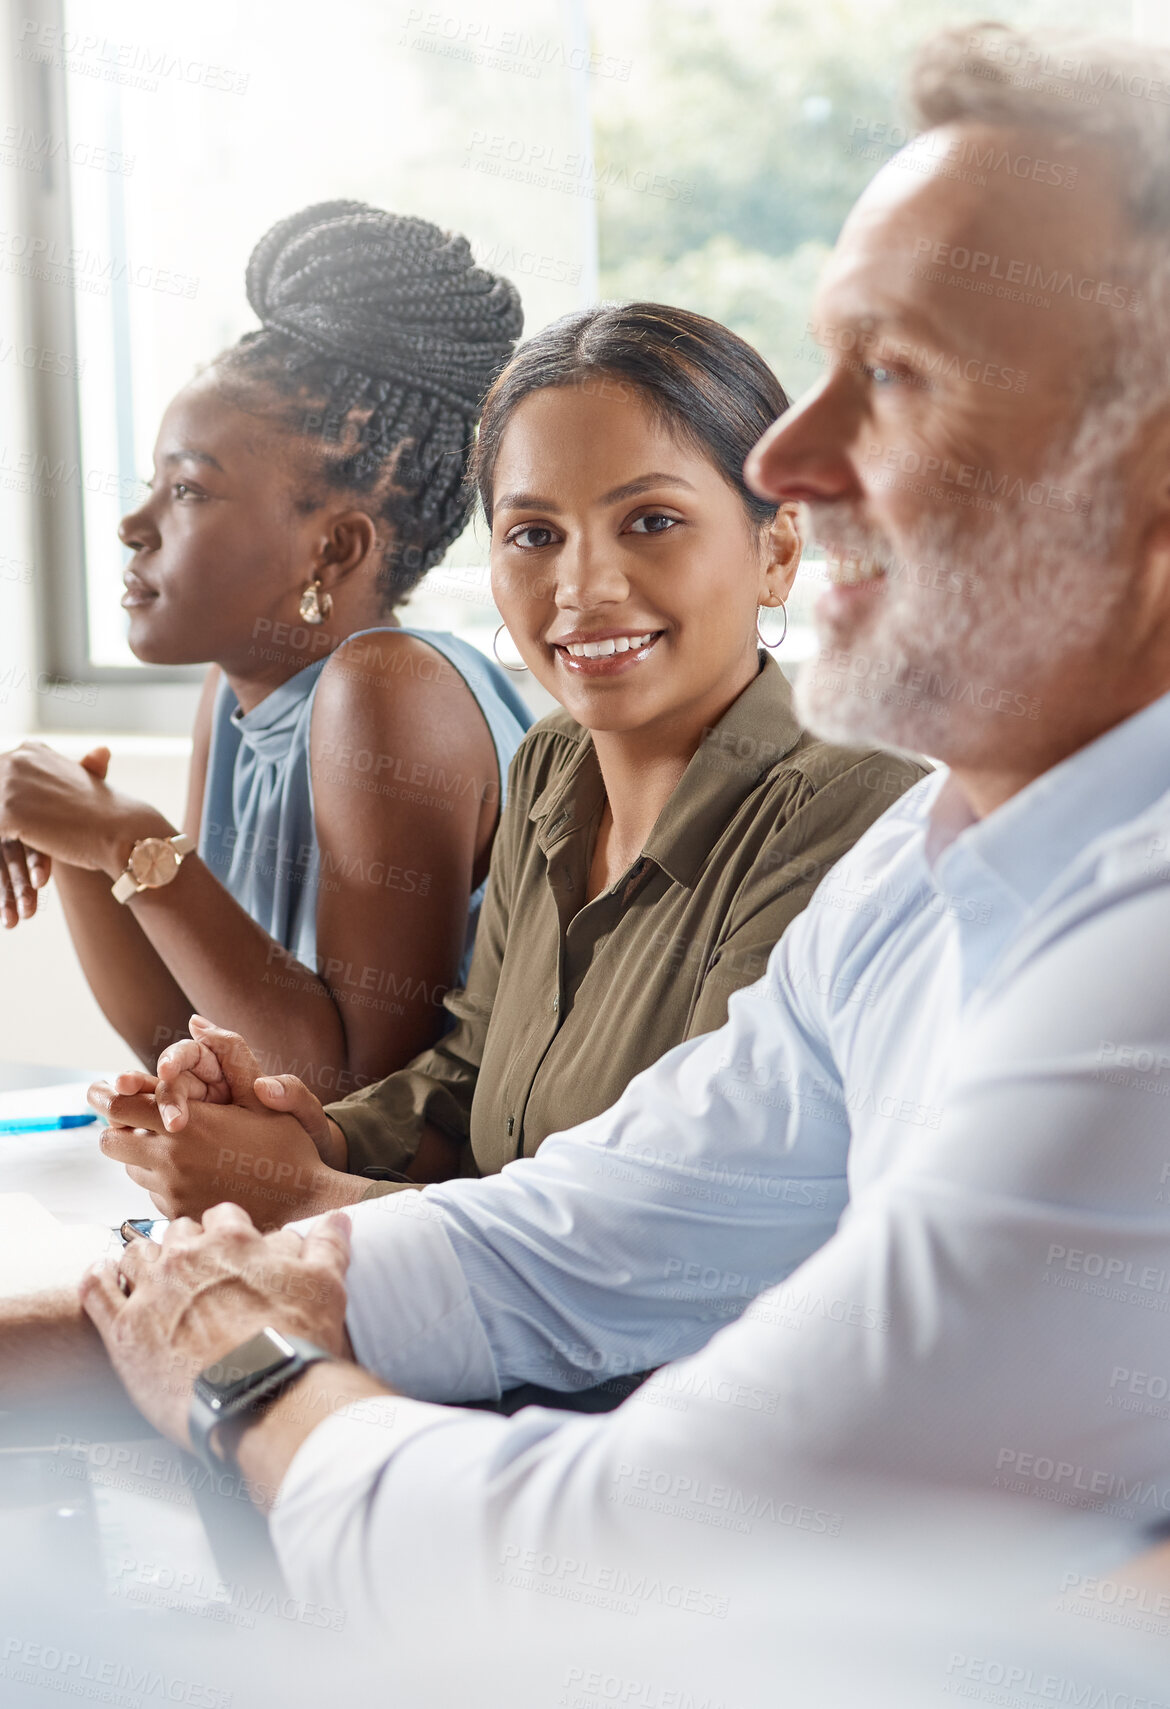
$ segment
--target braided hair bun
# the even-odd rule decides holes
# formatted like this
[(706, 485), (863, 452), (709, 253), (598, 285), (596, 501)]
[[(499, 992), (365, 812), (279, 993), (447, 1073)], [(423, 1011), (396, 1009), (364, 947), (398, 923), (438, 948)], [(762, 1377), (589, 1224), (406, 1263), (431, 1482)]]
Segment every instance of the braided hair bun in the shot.
[(523, 326), (518, 294), (508, 281), (475, 267), (467, 240), (420, 219), (394, 215), (349, 200), (317, 204), (276, 224), (255, 246), (246, 273), (247, 298), (265, 328), (283, 331), (323, 357), (331, 357), (372, 378), (421, 388), (466, 414), (476, 413), (490, 380), (506, 360)]
[(287, 425), (319, 442), (328, 483), (371, 497), (390, 531), (379, 579), (383, 600), (393, 607), (440, 558), (469, 520), (467, 470), (482, 398), (519, 337), (523, 318), (518, 294), (510, 282), (475, 265), (467, 240), (420, 219), (388, 213), (358, 202), (339, 200), (317, 204), (277, 223), (256, 245), (246, 269), (246, 294), (262, 325), (219, 359), (224, 371), (266, 386), (300, 406)]

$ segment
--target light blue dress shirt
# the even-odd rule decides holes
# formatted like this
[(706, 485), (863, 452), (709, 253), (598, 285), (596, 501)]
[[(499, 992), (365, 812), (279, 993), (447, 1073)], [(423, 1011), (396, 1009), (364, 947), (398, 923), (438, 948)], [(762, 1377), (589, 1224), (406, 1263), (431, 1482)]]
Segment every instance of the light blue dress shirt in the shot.
[[(213, 706), (210, 747), (198, 846), (201, 857), (238, 903), (279, 943), (307, 967), (317, 972), (317, 906), (320, 877), (320, 856), (315, 824), (310, 755), (311, 727), (317, 688), (327, 664), (348, 649), (353, 669), (360, 669), (360, 646), (377, 647), (380, 638), (407, 633), (427, 643), (461, 675), (475, 697), (492, 737), (497, 757), (502, 804), (510, 761), (531, 721), (527, 706), (502, 670), (470, 644), (451, 634), (398, 627), (358, 631), (331, 654), (311, 663), (245, 714), (226, 680), (221, 681)], [(465, 954), (460, 977), (466, 977), (486, 881), (470, 897)]]
[[(1041, 777), (980, 823), (944, 771), (900, 799), (836, 867), (775, 949), (764, 978), (732, 998), (724, 1029), (678, 1047), (632, 1083), (615, 1107), (485, 1181), (457, 1181), (356, 1208), (348, 1326), (359, 1358), (404, 1394), (442, 1402), (481, 1397), (529, 1380), (564, 1388), (672, 1360), (614, 1413), (580, 1419), (533, 1408), (507, 1420), (394, 1398), (327, 1422), (306, 1440), (286, 1477), (274, 1535), (293, 1581), (386, 1612), (406, 1579), (450, 1600), (491, 1572), (509, 1535), (556, 1552), (605, 1547), (624, 1559), (667, 1521), (642, 1499), (649, 1487), (687, 1491), (700, 1505), (733, 1487), (750, 1506), (826, 1472), (931, 1479), (1105, 1514), (1128, 1536), (1170, 1515), (1170, 697), (1164, 697)], [(381, 1587), (361, 1567), (373, 1557), (386, 1567)]]

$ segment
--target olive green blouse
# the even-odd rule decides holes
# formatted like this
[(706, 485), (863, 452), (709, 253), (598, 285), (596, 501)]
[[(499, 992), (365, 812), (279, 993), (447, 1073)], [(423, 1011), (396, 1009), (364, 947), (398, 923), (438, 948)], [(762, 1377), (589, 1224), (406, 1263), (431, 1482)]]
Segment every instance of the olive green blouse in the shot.
[(562, 712), (549, 716), (528, 732), (513, 760), (467, 984), (444, 999), (454, 1024), (437, 1044), (385, 1079), (328, 1107), (348, 1139), (350, 1172), (403, 1170), (429, 1122), (464, 1143), (463, 1173), (488, 1174), (535, 1150), (546, 1136), (595, 1116), (614, 1103), (632, 1078), (682, 1041), (723, 1025), (730, 993), (761, 976), (774, 945), (828, 870), (897, 797), (924, 775), (924, 768), (899, 756), (825, 744), (803, 730), (794, 716), (789, 686), (774, 659), (762, 655), (759, 674), (705, 737), (659, 817), (640, 857), (611, 889), (586, 902), (586, 885), (605, 792), (591, 736)]

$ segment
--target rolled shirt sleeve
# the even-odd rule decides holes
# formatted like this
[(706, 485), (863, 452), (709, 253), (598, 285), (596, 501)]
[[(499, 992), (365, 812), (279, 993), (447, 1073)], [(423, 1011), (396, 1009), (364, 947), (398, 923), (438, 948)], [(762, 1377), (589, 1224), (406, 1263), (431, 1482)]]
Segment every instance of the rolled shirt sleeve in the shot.
[(488, 946), (480, 947), (486, 933), (482, 914), (467, 987), (447, 994), (443, 1004), (455, 1024), (436, 1045), (412, 1060), (409, 1065), (325, 1108), (344, 1133), (347, 1144), (347, 1172), (358, 1175), (370, 1167), (401, 1171), (413, 1160), (428, 1123), (468, 1146), (472, 1103), (491, 1010), (491, 999), (484, 987), (489, 984), (492, 958)]
[(483, 1181), (454, 1181), (355, 1207), (349, 1329), (359, 1358), (396, 1389), (437, 1401), (481, 1400), (528, 1381), (564, 1390), (647, 1369), (698, 1348), (753, 1297), (785, 1276), (831, 1236), (847, 1199), (845, 1167), (849, 1130), (842, 1099), (828, 1091), (810, 1036), (800, 1024), (776, 1038), (776, 996), (786, 982), (783, 944), (766, 979), (732, 997), (727, 1027), (680, 1046), (634, 1080), (612, 1110), (544, 1143), (538, 1153)]

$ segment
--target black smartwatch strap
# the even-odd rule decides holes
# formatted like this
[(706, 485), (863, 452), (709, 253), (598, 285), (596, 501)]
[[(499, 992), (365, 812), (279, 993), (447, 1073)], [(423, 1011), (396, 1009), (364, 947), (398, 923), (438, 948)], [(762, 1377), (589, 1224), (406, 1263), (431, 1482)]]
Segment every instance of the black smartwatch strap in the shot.
[[(235, 1423), (238, 1429), (224, 1434), (235, 1441), (243, 1431), (267, 1406), (272, 1404), (314, 1364), (333, 1360), (334, 1356), (308, 1340), (277, 1331), (282, 1341), (292, 1348), (295, 1356), (268, 1373), (259, 1375), (254, 1384), (227, 1406), (216, 1408), (199, 1392), (199, 1382), (203, 1375), (197, 1378), (188, 1413), (188, 1429), (193, 1451), (213, 1470), (218, 1471), (235, 1462), (230, 1458), (217, 1455), (212, 1445), (212, 1436), (222, 1428)], [(230, 1362), (233, 1353), (228, 1353), (217, 1364)]]

